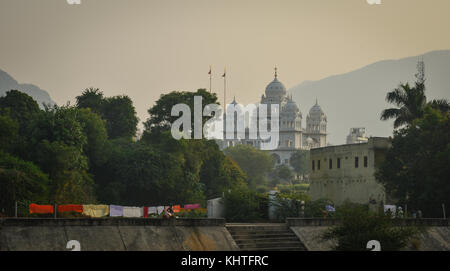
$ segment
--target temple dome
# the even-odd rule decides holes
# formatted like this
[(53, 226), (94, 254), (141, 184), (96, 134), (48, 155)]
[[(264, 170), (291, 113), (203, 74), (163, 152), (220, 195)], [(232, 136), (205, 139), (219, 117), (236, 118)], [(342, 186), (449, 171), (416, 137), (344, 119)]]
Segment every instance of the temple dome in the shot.
[(265, 92), (267, 97), (281, 96), (285, 96), (286, 94), (286, 89), (284, 85), (275, 77), (275, 78), (272, 82), (267, 85)]

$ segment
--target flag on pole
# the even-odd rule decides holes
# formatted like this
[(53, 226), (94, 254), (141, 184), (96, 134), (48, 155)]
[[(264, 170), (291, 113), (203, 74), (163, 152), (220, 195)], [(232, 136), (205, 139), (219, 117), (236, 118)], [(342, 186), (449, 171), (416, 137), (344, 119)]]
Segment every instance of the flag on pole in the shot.
[(221, 76), (225, 78), (226, 76), (226, 68), (224, 68), (224, 74)]
[(212, 73), (212, 68), (210, 64), (210, 68), (208, 74), (211, 75)]

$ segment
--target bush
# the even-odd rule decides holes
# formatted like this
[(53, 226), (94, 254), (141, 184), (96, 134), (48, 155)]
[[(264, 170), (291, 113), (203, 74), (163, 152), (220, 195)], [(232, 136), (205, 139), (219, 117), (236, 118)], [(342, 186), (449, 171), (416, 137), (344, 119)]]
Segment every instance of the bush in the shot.
[(332, 240), (337, 241), (336, 250), (343, 251), (366, 251), (367, 242), (371, 240), (376, 240), (380, 242), (382, 251), (395, 251), (404, 248), (412, 237), (417, 233), (417, 229), (412, 227), (393, 226), (393, 219), (381, 212), (377, 214), (369, 212), (365, 206), (353, 206), (342, 208), (337, 215), (341, 220), (341, 224), (331, 228), (322, 235), (322, 240)]
[(326, 199), (318, 199), (320, 200), (306, 202), (305, 207), (305, 217), (312, 217), (316, 218), (323, 217), (326, 205), (329, 205), (334, 206), (334, 205), (330, 200)]
[(289, 217), (299, 217), (301, 214), (302, 201), (305, 202), (309, 200), (309, 196), (303, 192), (295, 192), (297, 193), (285, 194), (281, 193), (277, 194), (275, 201), (271, 201), (270, 204), (275, 207), (275, 213), (277, 220), (283, 220)]
[(229, 193), (225, 193), (224, 204), (225, 202), (225, 218), (229, 221), (240, 221), (240, 222), (257, 220), (268, 219), (268, 195), (255, 192), (244, 187), (240, 189), (234, 189)]
[(305, 192), (309, 190), (309, 184), (303, 184), (285, 185), (280, 184), (278, 185), (277, 186), (278, 190), (283, 194), (294, 193), (301, 191)]

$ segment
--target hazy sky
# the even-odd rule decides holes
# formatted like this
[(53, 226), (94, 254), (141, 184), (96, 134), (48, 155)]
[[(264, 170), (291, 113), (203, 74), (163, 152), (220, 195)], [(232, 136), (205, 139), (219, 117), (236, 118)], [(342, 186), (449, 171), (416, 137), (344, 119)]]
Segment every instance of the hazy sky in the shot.
[[(147, 118), (147, 110), (161, 94), (174, 90), (192, 90), (209, 87), (208, 70), (213, 65), (213, 90), (218, 92), (222, 103), (223, 83), (221, 76), (226, 65), (229, 103), (235, 94), (240, 103), (258, 102), (266, 86), (273, 78), (273, 67), (278, 66), (280, 80), (289, 88), (307, 80), (317, 80), (331, 75), (345, 73), (380, 60), (401, 58), (441, 49), (450, 49), (450, 0), (382, 0), (382, 5), (369, 5), (366, 0), (138, 0), (82, 0), (82, 5), (68, 5), (66, 0), (0, 0), (0, 67), (21, 83), (32, 83), (48, 91), (53, 100), (60, 104), (72, 101), (85, 88), (93, 86), (102, 89), (106, 96), (125, 94), (133, 99), (141, 122)], [(300, 108), (305, 114), (309, 108)]]

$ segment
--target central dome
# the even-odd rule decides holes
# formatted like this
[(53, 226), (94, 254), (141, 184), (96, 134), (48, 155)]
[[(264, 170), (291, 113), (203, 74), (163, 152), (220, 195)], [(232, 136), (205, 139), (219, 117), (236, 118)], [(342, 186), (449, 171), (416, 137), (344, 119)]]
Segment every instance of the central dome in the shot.
[(267, 85), (265, 92), (267, 97), (281, 96), (285, 96), (286, 94), (286, 89), (284, 85), (275, 77), (275, 78), (272, 82)]

